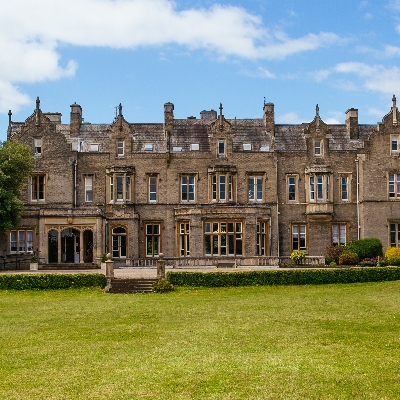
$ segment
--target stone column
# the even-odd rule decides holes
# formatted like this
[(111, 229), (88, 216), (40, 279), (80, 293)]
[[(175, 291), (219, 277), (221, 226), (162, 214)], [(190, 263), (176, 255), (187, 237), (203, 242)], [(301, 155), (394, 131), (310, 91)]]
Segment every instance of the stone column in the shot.
[(114, 263), (111, 259), (111, 255), (109, 252), (107, 255), (106, 268), (106, 276), (107, 280), (113, 278), (114, 278)]
[(165, 279), (166, 276), (165, 271), (165, 266), (166, 262), (164, 259), (164, 254), (162, 253), (159, 254), (159, 258), (157, 261), (157, 279)]

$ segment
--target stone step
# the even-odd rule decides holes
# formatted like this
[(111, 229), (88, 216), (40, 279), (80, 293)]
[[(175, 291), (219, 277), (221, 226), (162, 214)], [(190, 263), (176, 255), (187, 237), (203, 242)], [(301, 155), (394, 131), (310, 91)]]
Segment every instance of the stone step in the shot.
[(113, 278), (110, 285), (105, 289), (109, 293), (135, 293), (152, 292), (152, 286), (156, 279), (123, 279)]

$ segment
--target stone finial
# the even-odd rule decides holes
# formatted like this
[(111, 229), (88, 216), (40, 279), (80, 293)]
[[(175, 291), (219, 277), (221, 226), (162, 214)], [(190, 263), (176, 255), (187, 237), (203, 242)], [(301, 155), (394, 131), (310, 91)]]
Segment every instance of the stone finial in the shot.
[(122, 104), (120, 103), (118, 107), (119, 111), (119, 116), (122, 116)]
[(393, 121), (393, 125), (397, 125), (397, 111), (396, 100), (396, 96), (393, 94), (392, 100), (393, 104), (392, 109)]
[(219, 108), (220, 112), (220, 116), (222, 116), (222, 109), (223, 111), (222, 103), (220, 103), (220, 107)]
[(36, 103), (36, 110), (39, 110), (40, 108), (40, 101), (39, 96), (37, 96)]
[(316, 117), (319, 117), (319, 107), (317, 103), (316, 106)]
[(12, 113), (10, 109), (8, 113), (9, 121), (9, 127), (11, 125), (12, 119), (11, 120), (12, 116)]

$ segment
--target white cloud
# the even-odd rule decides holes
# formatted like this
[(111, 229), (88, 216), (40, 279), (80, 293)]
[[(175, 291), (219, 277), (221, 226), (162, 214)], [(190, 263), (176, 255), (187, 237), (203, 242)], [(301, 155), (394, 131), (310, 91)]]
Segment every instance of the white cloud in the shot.
[[(15, 0), (11, 2), (3, 2), (0, 17), (0, 80), (12, 85), (19, 83), (34, 82), (74, 75), (78, 65), (73, 61), (68, 61), (65, 66), (60, 66), (59, 44), (134, 49), (140, 46), (162, 46), (168, 44), (177, 44), (190, 49), (206, 49), (213, 52), (220, 58), (235, 57), (253, 60), (260, 59), (281, 59), (300, 52), (310, 51), (337, 43), (341, 39), (335, 34), (327, 32), (313, 33), (297, 38), (290, 38), (280, 32), (274, 32), (263, 25), (260, 17), (252, 14), (240, 7), (215, 5), (209, 8), (177, 10), (175, 3), (171, 0), (59, 0), (55, 3), (51, 0)], [(265, 70), (267, 77), (274, 76)]]
[(292, 112), (288, 112), (290, 113), (287, 113), (277, 117), (276, 120), (278, 123), (295, 124), (300, 124), (303, 122), (296, 113)]
[(388, 112), (388, 108), (387, 110), (383, 110), (371, 107), (372, 108), (369, 108), (367, 112), (368, 114), (369, 115), (378, 117), (380, 120), (382, 117), (382, 116), (387, 114)]
[(382, 65), (369, 65), (359, 62), (347, 62), (343, 63), (340, 63), (329, 70), (329, 74), (325, 74), (326, 78), (330, 77), (334, 80), (334, 74), (341, 75), (354, 75), (360, 82), (355, 82), (352, 80), (340, 81), (342, 80), (333, 81), (334, 84), (348, 90), (356, 90), (359, 85), (368, 90), (387, 94), (400, 93), (400, 68), (396, 67), (396, 66), (388, 68)]

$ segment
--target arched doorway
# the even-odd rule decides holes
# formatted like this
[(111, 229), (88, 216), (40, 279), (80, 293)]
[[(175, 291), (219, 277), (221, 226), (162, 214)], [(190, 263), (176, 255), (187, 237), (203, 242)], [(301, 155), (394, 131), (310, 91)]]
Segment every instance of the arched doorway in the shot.
[(69, 228), (62, 231), (61, 238), (61, 250), (62, 256), (61, 261), (65, 263), (80, 263), (80, 233), (77, 229)]
[(56, 230), (50, 230), (48, 233), (48, 262), (51, 263), (58, 263), (58, 231)]
[(90, 230), (85, 230), (83, 233), (83, 259), (84, 263), (92, 263), (93, 261), (93, 232)]

